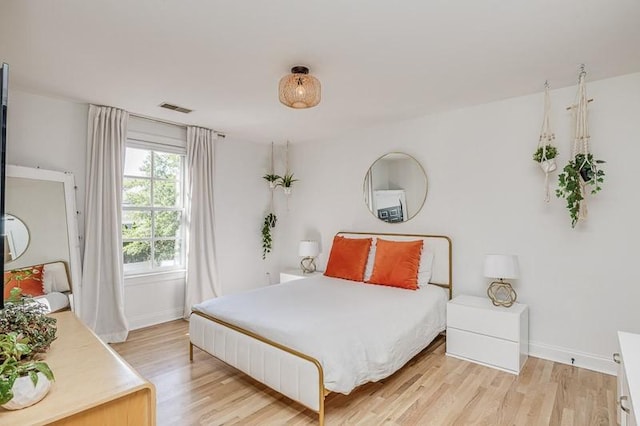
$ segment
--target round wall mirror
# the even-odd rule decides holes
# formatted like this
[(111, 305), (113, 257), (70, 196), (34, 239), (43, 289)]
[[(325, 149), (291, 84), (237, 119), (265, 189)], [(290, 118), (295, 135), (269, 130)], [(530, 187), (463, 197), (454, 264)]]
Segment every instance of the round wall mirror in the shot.
[(5, 214), (4, 219), (5, 234), (4, 237), (4, 255), (5, 263), (7, 263), (15, 260), (25, 253), (29, 245), (30, 237), (28, 229), (22, 220), (10, 214)]
[(423, 168), (415, 158), (403, 153), (392, 152), (382, 156), (374, 162), (365, 175), (363, 188), (365, 204), (371, 213), (380, 220), (390, 223), (398, 223), (407, 221), (414, 217), (421, 209), (425, 201), (428, 187), (426, 174)]

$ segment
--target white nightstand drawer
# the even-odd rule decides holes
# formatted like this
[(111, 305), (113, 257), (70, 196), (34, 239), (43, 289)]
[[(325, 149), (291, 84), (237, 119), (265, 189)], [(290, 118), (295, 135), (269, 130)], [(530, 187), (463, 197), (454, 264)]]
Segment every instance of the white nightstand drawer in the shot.
[(447, 326), (481, 334), (500, 338), (516, 342), (520, 340), (520, 322), (518, 318), (521, 312), (520, 306), (514, 306), (514, 308), (499, 308), (493, 307), (489, 299), (483, 300), (478, 298), (477, 302), (482, 302), (483, 306), (473, 306), (468, 303), (456, 303), (456, 298), (447, 305)]
[(514, 342), (456, 329), (450, 326), (447, 330), (446, 340), (447, 344), (447, 354), (467, 359), (473, 361), (508, 370), (515, 373), (520, 372), (520, 348), (518, 343)]

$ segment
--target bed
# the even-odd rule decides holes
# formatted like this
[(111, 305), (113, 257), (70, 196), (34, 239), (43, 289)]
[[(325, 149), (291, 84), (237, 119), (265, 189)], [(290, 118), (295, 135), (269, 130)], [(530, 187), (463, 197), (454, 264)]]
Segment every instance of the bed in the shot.
[[(337, 236), (351, 239), (368, 238), (401, 241), (423, 240), (432, 258), (429, 283), (414, 291), (379, 285), (360, 283), (332, 277), (316, 276), (209, 300), (194, 306), (190, 320), (190, 357), (193, 361), (193, 346), (205, 351), (277, 391), (318, 413), (320, 425), (324, 424), (324, 398), (331, 392), (349, 393), (362, 384), (383, 379), (394, 373), (425, 348), (445, 329), (445, 308), (452, 291), (451, 240), (444, 236), (348, 233), (343, 231)], [(372, 269), (371, 258), (367, 262), (367, 270)]]

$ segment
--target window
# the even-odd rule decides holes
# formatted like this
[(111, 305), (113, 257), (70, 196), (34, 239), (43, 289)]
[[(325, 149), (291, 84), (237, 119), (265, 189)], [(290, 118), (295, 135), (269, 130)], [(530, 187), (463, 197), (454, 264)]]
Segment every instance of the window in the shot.
[(126, 149), (123, 183), (122, 228), (124, 264), (124, 274), (135, 274), (184, 268), (184, 155), (160, 150), (136, 147), (129, 145)]

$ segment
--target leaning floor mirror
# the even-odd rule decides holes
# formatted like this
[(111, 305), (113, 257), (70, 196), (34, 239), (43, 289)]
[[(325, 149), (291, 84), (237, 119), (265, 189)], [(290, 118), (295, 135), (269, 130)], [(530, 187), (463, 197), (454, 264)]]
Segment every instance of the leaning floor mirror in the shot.
[(8, 165), (6, 171), (5, 212), (4, 257), (5, 261), (4, 282), (4, 299), (9, 298), (12, 288), (19, 287), (22, 294), (30, 296), (47, 305), (50, 311), (71, 309), (78, 313), (81, 281), (80, 244), (78, 236), (75, 195), (75, 182), (72, 174), (27, 167)]

